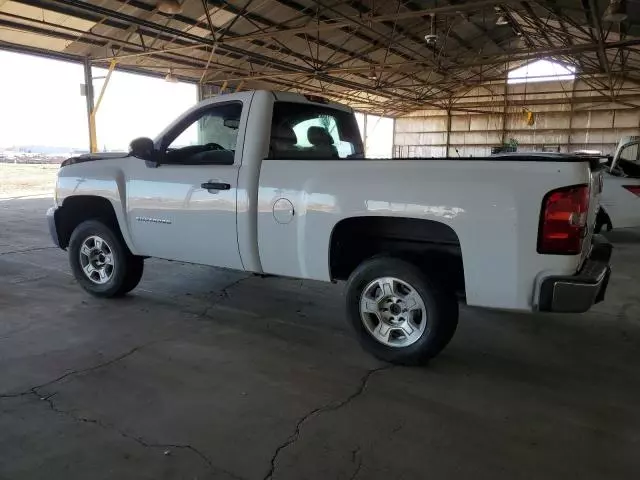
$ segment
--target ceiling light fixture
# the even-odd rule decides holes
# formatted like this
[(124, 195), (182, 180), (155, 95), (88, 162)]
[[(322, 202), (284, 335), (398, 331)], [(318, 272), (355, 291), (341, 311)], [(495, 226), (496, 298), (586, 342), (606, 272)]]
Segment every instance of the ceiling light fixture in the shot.
[(426, 43), (429, 45), (434, 45), (437, 43), (438, 37), (437, 35), (432, 34), (428, 34), (424, 36)]
[(626, 4), (624, 0), (611, 0), (605, 11), (603, 16), (603, 20), (605, 21), (618, 23), (626, 20), (628, 16), (626, 12)]
[(164, 79), (166, 82), (173, 83), (178, 83), (179, 80), (178, 79), (173, 73), (172, 69), (170, 67), (168, 72)]
[(436, 30), (436, 20), (435, 15), (432, 14), (430, 20), (430, 34), (426, 34), (424, 37), (425, 41), (427, 45), (434, 46), (438, 41), (438, 36)]
[(507, 18), (504, 14), (500, 14), (496, 20), (496, 22), (495, 24), (499, 26), (504, 26), (509, 24), (509, 22)]
[(511, 24), (510, 23), (505, 11), (500, 7), (496, 6), (494, 9), (497, 16), (497, 18), (495, 24), (499, 26), (503, 26)]
[(182, 12), (182, 7), (181, 3), (177, 0), (157, 0), (156, 5), (159, 11), (166, 14), (173, 15), (178, 14)]

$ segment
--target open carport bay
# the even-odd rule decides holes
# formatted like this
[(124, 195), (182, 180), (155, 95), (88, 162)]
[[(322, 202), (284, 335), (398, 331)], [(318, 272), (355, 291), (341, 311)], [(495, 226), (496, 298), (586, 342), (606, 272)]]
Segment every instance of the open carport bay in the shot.
[(70, 276), (65, 253), (51, 247), (43, 215), (50, 198), (26, 198), (0, 201), (0, 479), (130, 478), (359, 479), (442, 478), (507, 479), (634, 478), (640, 470), (640, 382), (640, 311), (639, 290), (640, 234), (620, 231), (610, 236), (615, 241), (614, 272), (607, 300), (585, 315), (523, 315), (463, 308), (459, 330), (452, 343), (439, 358), (424, 368), (401, 368), (378, 363), (360, 350), (343, 317), (341, 285), (248, 276), (209, 268), (148, 259), (144, 280), (131, 296), (118, 301), (99, 300), (86, 295)]

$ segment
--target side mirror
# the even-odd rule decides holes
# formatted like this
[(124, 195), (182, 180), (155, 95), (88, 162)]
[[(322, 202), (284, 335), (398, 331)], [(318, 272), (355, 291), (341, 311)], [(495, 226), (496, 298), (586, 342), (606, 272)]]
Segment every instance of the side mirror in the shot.
[(133, 140), (130, 144), (130, 155), (148, 161), (156, 161), (156, 154), (155, 147), (153, 141), (149, 138), (145, 137), (141, 137)]

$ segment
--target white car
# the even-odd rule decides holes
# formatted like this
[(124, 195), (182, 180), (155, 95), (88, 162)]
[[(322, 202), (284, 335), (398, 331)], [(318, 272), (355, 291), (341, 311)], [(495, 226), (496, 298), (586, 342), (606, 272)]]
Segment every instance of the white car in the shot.
[(614, 156), (608, 163), (603, 175), (603, 190), (600, 200), (600, 210), (597, 217), (596, 232), (604, 228), (608, 230), (621, 228), (640, 227), (640, 136), (622, 138)]
[(364, 348), (385, 361), (407, 364), (421, 363), (439, 353), (453, 336), (458, 320), (458, 299), (475, 306), (526, 311), (584, 312), (603, 298), (609, 276), (610, 245), (593, 234), (600, 189), (598, 161), (575, 156), (547, 154), (458, 159), (366, 159), (353, 110), (316, 97), (257, 90), (217, 96), (192, 107), (154, 140), (143, 138), (132, 141), (130, 154), (96, 154), (66, 159), (58, 173), (54, 207), (47, 213), (53, 242), (69, 252), (70, 266), (79, 284), (94, 296), (111, 297), (123, 295), (138, 285), (147, 256), (265, 274), (325, 281), (347, 280), (345, 312)]

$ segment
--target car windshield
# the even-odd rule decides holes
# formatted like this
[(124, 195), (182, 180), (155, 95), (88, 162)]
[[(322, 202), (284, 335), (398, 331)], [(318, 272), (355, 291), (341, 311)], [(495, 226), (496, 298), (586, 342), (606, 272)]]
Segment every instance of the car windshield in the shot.
[(626, 146), (621, 150), (617, 167), (627, 176), (636, 178), (640, 178), (640, 143), (633, 143)]

